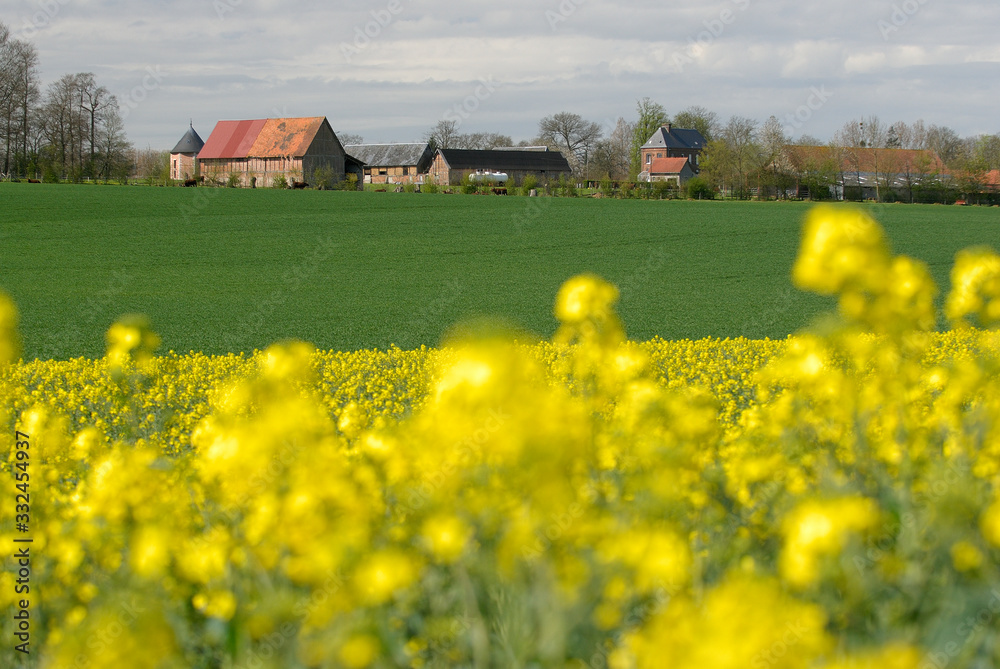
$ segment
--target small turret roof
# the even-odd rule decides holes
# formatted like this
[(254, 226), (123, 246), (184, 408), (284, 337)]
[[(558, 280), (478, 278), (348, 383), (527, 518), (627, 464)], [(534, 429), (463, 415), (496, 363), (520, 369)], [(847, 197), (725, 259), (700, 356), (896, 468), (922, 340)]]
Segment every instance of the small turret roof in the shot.
[(183, 154), (190, 153), (199, 154), (205, 143), (194, 129), (193, 124), (173, 149), (170, 153), (175, 154)]

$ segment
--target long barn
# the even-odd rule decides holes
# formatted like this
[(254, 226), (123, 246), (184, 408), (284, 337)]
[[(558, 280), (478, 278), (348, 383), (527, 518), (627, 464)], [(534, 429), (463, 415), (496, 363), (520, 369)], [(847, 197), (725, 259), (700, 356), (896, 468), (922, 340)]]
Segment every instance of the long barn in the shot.
[(465, 176), (483, 172), (502, 172), (509, 175), (511, 185), (520, 185), (526, 176), (532, 175), (542, 183), (557, 180), (563, 175), (569, 177), (573, 172), (568, 162), (560, 151), (509, 150), (505, 149), (485, 150), (438, 149), (429, 169), (429, 176), (436, 183), (443, 185), (459, 185)]
[(317, 177), (317, 169), (321, 170), (320, 174), (328, 173), (334, 183), (343, 181), (348, 170), (346, 153), (326, 117), (309, 117), (305, 118), (284, 118), (218, 122), (198, 155), (199, 174), (216, 183), (226, 183), (232, 175), (238, 175), (239, 185), (246, 187), (270, 187), (280, 174), (289, 182), (298, 181), (313, 182)]

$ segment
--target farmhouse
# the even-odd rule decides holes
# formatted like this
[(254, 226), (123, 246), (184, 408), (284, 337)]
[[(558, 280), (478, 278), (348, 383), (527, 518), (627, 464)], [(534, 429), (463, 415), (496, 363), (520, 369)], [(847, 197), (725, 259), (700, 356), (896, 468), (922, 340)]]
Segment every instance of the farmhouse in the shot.
[(862, 147), (808, 146), (785, 146), (784, 156), (789, 166), (797, 175), (826, 174), (834, 183), (834, 195), (839, 199), (845, 197), (845, 190), (853, 191), (863, 199), (877, 198), (883, 199), (888, 192), (910, 196), (914, 189), (939, 180), (948, 181), (951, 177), (945, 164), (934, 151)]
[(194, 129), (192, 124), (189, 129), (173, 149), (170, 155), (170, 178), (174, 180), (184, 180), (198, 178), (198, 172), (197, 157), (205, 143)]
[(673, 182), (678, 187), (682, 186), (696, 175), (689, 160), (683, 157), (672, 157), (670, 158), (654, 158), (647, 171), (649, 181)]
[(325, 116), (302, 118), (285, 118), (218, 122), (196, 159), (202, 176), (217, 183), (226, 182), (231, 176), (238, 179), (240, 185), (254, 187), (271, 187), (279, 174), (289, 182), (316, 180), (318, 169), (334, 182), (343, 181), (349, 170), (349, 162), (344, 149)]
[(429, 176), (435, 183), (443, 185), (459, 185), (465, 176), (478, 173), (499, 172), (508, 174), (510, 185), (520, 185), (529, 174), (543, 183), (559, 179), (561, 175), (570, 176), (573, 172), (568, 162), (561, 152), (555, 151), (520, 150), (484, 150), (438, 149), (429, 170)]
[(408, 143), (404, 144), (366, 144), (348, 145), (344, 147), (348, 154), (364, 162), (364, 183), (381, 184), (398, 184), (421, 183), (431, 164), (434, 154), (428, 143)]
[(640, 176), (640, 180), (648, 180), (650, 176), (650, 169), (654, 160), (666, 158), (686, 158), (691, 164), (692, 170), (696, 175), (699, 171), (699, 157), (707, 143), (705, 139), (698, 130), (675, 128), (669, 123), (660, 127), (640, 149), (642, 163), (644, 171)]

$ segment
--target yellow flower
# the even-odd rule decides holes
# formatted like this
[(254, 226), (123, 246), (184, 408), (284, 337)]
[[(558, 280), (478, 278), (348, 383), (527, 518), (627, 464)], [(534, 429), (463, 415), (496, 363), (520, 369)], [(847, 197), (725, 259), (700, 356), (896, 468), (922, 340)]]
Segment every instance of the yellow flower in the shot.
[(983, 555), (976, 546), (967, 541), (960, 541), (952, 546), (950, 550), (953, 564), (956, 570), (963, 572), (974, 571), (982, 566), (984, 559)]
[(364, 634), (353, 636), (340, 647), (339, 656), (344, 665), (352, 669), (362, 669), (371, 665), (379, 655), (379, 641), (371, 635)]
[(398, 591), (409, 586), (419, 576), (419, 567), (412, 558), (397, 550), (388, 549), (377, 552), (366, 558), (356, 571), (355, 580), (355, 588), (363, 600), (370, 605), (378, 605), (386, 602)]
[(869, 499), (852, 497), (828, 501), (807, 501), (799, 505), (783, 520), (782, 527), (785, 540), (779, 563), (782, 576), (790, 583), (798, 587), (805, 587), (816, 582), (819, 576), (819, 558), (825, 555), (833, 555), (839, 553), (849, 533), (866, 531), (877, 523), (878, 513), (876, 505)]
[(436, 560), (446, 564), (455, 562), (461, 557), (469, 540), (470, 531), (467, 525), (457, 516), (444, 514), (432, 517), (426, 520), (423, 525), (422, 534)]
[(147, 317), (140, 315), (130, 315), (123, 317), (110, 327), (107, 333), (107, 359), (113, 372), (119, 373), (130, 363), (135, 363), (141, 370), (151, 362), (154, 352), (159, 346), (160, 340), (153, 330)]
[(967, 317), (975, 316), (981, 325), (989, 327), (1000, 323), (1000, 255), (987, 248), (980, 248), (960, 251), (957, 255), (951, 274), (952, 290), (948, 297), (945, 308), (945, 315), (954, 322), (963, 322)]
[(800, 251), (792, 270), (793, 281), (799, 288), (827, 295), (838, 293), (846, 287), (854, 286), (868, 290), (884, 284), (884, 273), (888, 266), (888, 246), (881, 228), (866, 214), (859, 210), (823, 204), (811, 210), (805, 221)]

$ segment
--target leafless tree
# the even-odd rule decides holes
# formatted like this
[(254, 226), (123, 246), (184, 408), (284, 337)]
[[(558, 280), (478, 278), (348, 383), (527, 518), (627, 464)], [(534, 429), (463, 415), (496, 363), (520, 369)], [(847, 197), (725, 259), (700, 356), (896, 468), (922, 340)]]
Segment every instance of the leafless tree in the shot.
[(342, 132), (336, 132), (337, 137), (343, 146), (364, 144), (364, 137), (358, 134)]
[(426, 133), (424, 139), (435, 149), (441, 148), (445, 149), (452, 148), (460, 148), (455, 144), (460, 136), (459, 129), (459, 123), (456, 121), (440, 120), (437, 125)]
[(567, 112), (561, 112), (551, 116), (543, 118), (539, 123), (539, 137), (547, 144), (563, 151), (566, 156), (571, 162), (575, 162), (577, 171), (581, 171), (589, 160), (589, 155), (603, 134), (601, 126), (597, 123), (585, 120), (578, 114)]
[(608, 137), (602, 140), (596, 145), (591, 163), (592, 171), (599, 177), (607, 176), (614, 180), (623, 180), (628, 178), (631, 165), (630, 150), (635, 132), (635, 124), (623, 118), (619, 118), (614, 129)]
[(8, 173), (14, 171), (27, 172), (31, 113), (39, 99), (37, 50), (29, 43), (11, 38), (8, 28), (0, 22), (0, 123), (2, 155), (1, 172)]

